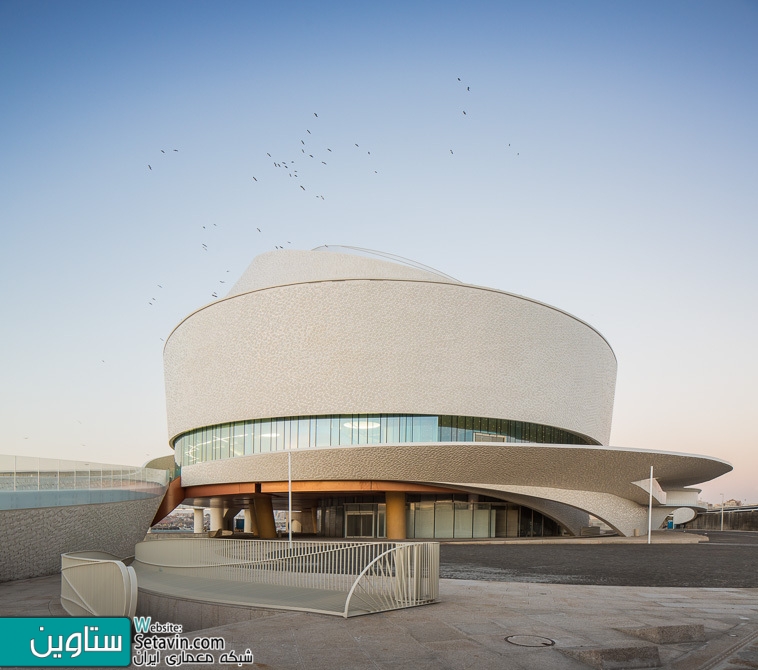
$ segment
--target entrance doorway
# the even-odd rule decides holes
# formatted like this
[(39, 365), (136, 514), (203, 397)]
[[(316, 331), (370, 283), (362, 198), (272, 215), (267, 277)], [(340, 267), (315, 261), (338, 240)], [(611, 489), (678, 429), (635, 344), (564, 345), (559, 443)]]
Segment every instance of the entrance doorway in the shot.
[(345, 521), (346, 526), (345, 531), (345, 537), (370, 538), (374, 538), (374, 514), (373, 510), (368, 511), (360, 510), (346, 510)]

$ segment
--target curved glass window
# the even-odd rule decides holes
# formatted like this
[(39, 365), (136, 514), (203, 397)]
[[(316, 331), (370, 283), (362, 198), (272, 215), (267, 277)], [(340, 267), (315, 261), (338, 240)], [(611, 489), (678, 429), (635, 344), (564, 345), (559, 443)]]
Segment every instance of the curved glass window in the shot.
[(570, 432), (550, 426), (510, 420), (459, 416), (441, 416), (390, 414), (357, 414), (349, 415), (304, 416), (254, 420), (204, 427), (180, 435), (174, 442), (176, 463), (183, 466), (207, 461), (268, 452), (319, 447), (406, 443), (461, 442), (498, 442), (521, 443), (570, 444), (584, 445), (596, 443)]

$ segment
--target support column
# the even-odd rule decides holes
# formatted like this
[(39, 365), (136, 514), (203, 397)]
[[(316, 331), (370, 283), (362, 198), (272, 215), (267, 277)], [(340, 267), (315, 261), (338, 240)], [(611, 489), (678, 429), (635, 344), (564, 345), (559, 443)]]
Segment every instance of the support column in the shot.
[(194, 526), (193, 530), (196, 534), (204, 532), (204, 508), (195, 507), (193, 511), (194, 513)]
[(271, 498), (268, 496), (261, 496), (254, 499), (255, 515), (258, 525), (259, 535), (261, 539), (275, 539), (277, 535)]
[(388, 540), (402, 540), (407, 539), (406, 518), (406, 495), (404, 492), (392, 491), (385, 492), (386, 514), (386, 534)]
[(253, 504), (251, 502), (244, 510), (244, 532), (246, 533), (259, 535), (258, 527)]
[(226, 507), (224, 510), (224, 530), (235, 531), (235, 518), (239, 512), (241, 508), (237, 507), (230, 508)]
[(223, 529), (224, 515), (224, 511), (223, 507), (217, 506), (211, 506), (210, 511), (210, 531), (213, 532)]

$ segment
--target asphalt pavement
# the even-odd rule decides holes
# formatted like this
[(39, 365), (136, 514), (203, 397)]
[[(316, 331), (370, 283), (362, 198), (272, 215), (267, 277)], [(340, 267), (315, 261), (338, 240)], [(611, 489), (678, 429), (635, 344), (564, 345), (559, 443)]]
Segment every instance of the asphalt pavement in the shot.
[(589, 544), (556, 542), (552, 544), (443, 544), (440, 548), (440, 574), (441, 578), (555, 584), (573, 584), (619, 586), (727, 588), (758, 588), (758, 532), (716, 531), (685, 531), (689, 534), (706, 536), (709, 541), (696, 544)]

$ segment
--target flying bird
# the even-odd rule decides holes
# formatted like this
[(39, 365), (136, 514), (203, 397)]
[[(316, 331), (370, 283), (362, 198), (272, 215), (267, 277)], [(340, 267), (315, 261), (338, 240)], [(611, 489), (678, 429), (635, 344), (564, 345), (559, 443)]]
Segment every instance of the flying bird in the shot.
[(300, 188), (305, 191), (305, 190), (304, 186), (300, 185)]
[(267, 152), (267, 156), (270, 157), (271, 157), (271, 154)]
[(160, 149), (161, 153), (165, 154), (165, 152), (162, 148), (161, 151)]
[(451, 148), (450, 150), (450, 154), (453, 154), (453, 150)]
[(314, 115), (317, 119), (318, 118), (318, 114), (316, 113), (314, 113)]
[(470, 91), (470, 87), (468, 86), (467, 86), (467, 91), (471, 92)]
[(302, 140), (301, 139), (301, 144), (305, 145), (304, 144), (304, 141)]
[(463, 115), (466, 115), (466, 111), (464, 109), (463, 111)]
[(173, 149), (174, 152), (178, 152), (180, 150), (176, 149)]
[(327, 148), (327, 151), (331, 152), (333, 151), (329, 148)]
[(358, 147), (360, 146), (356, 143), (355, 146)]
[(260, 228), (256, 228), (259, 233), (261, 232), (261, 229)]
[(311, 134), (310, 130), (307, 129), (308, 134)]
[(148, 164), (148, 168), (152, 171), (152, 168), (150, 164)]
[(253, 176), (253, 180), (257, 182), (257, 178)]
[(461, 78), (459, 77), (456, 79), (459, 81), (461, 81)]

